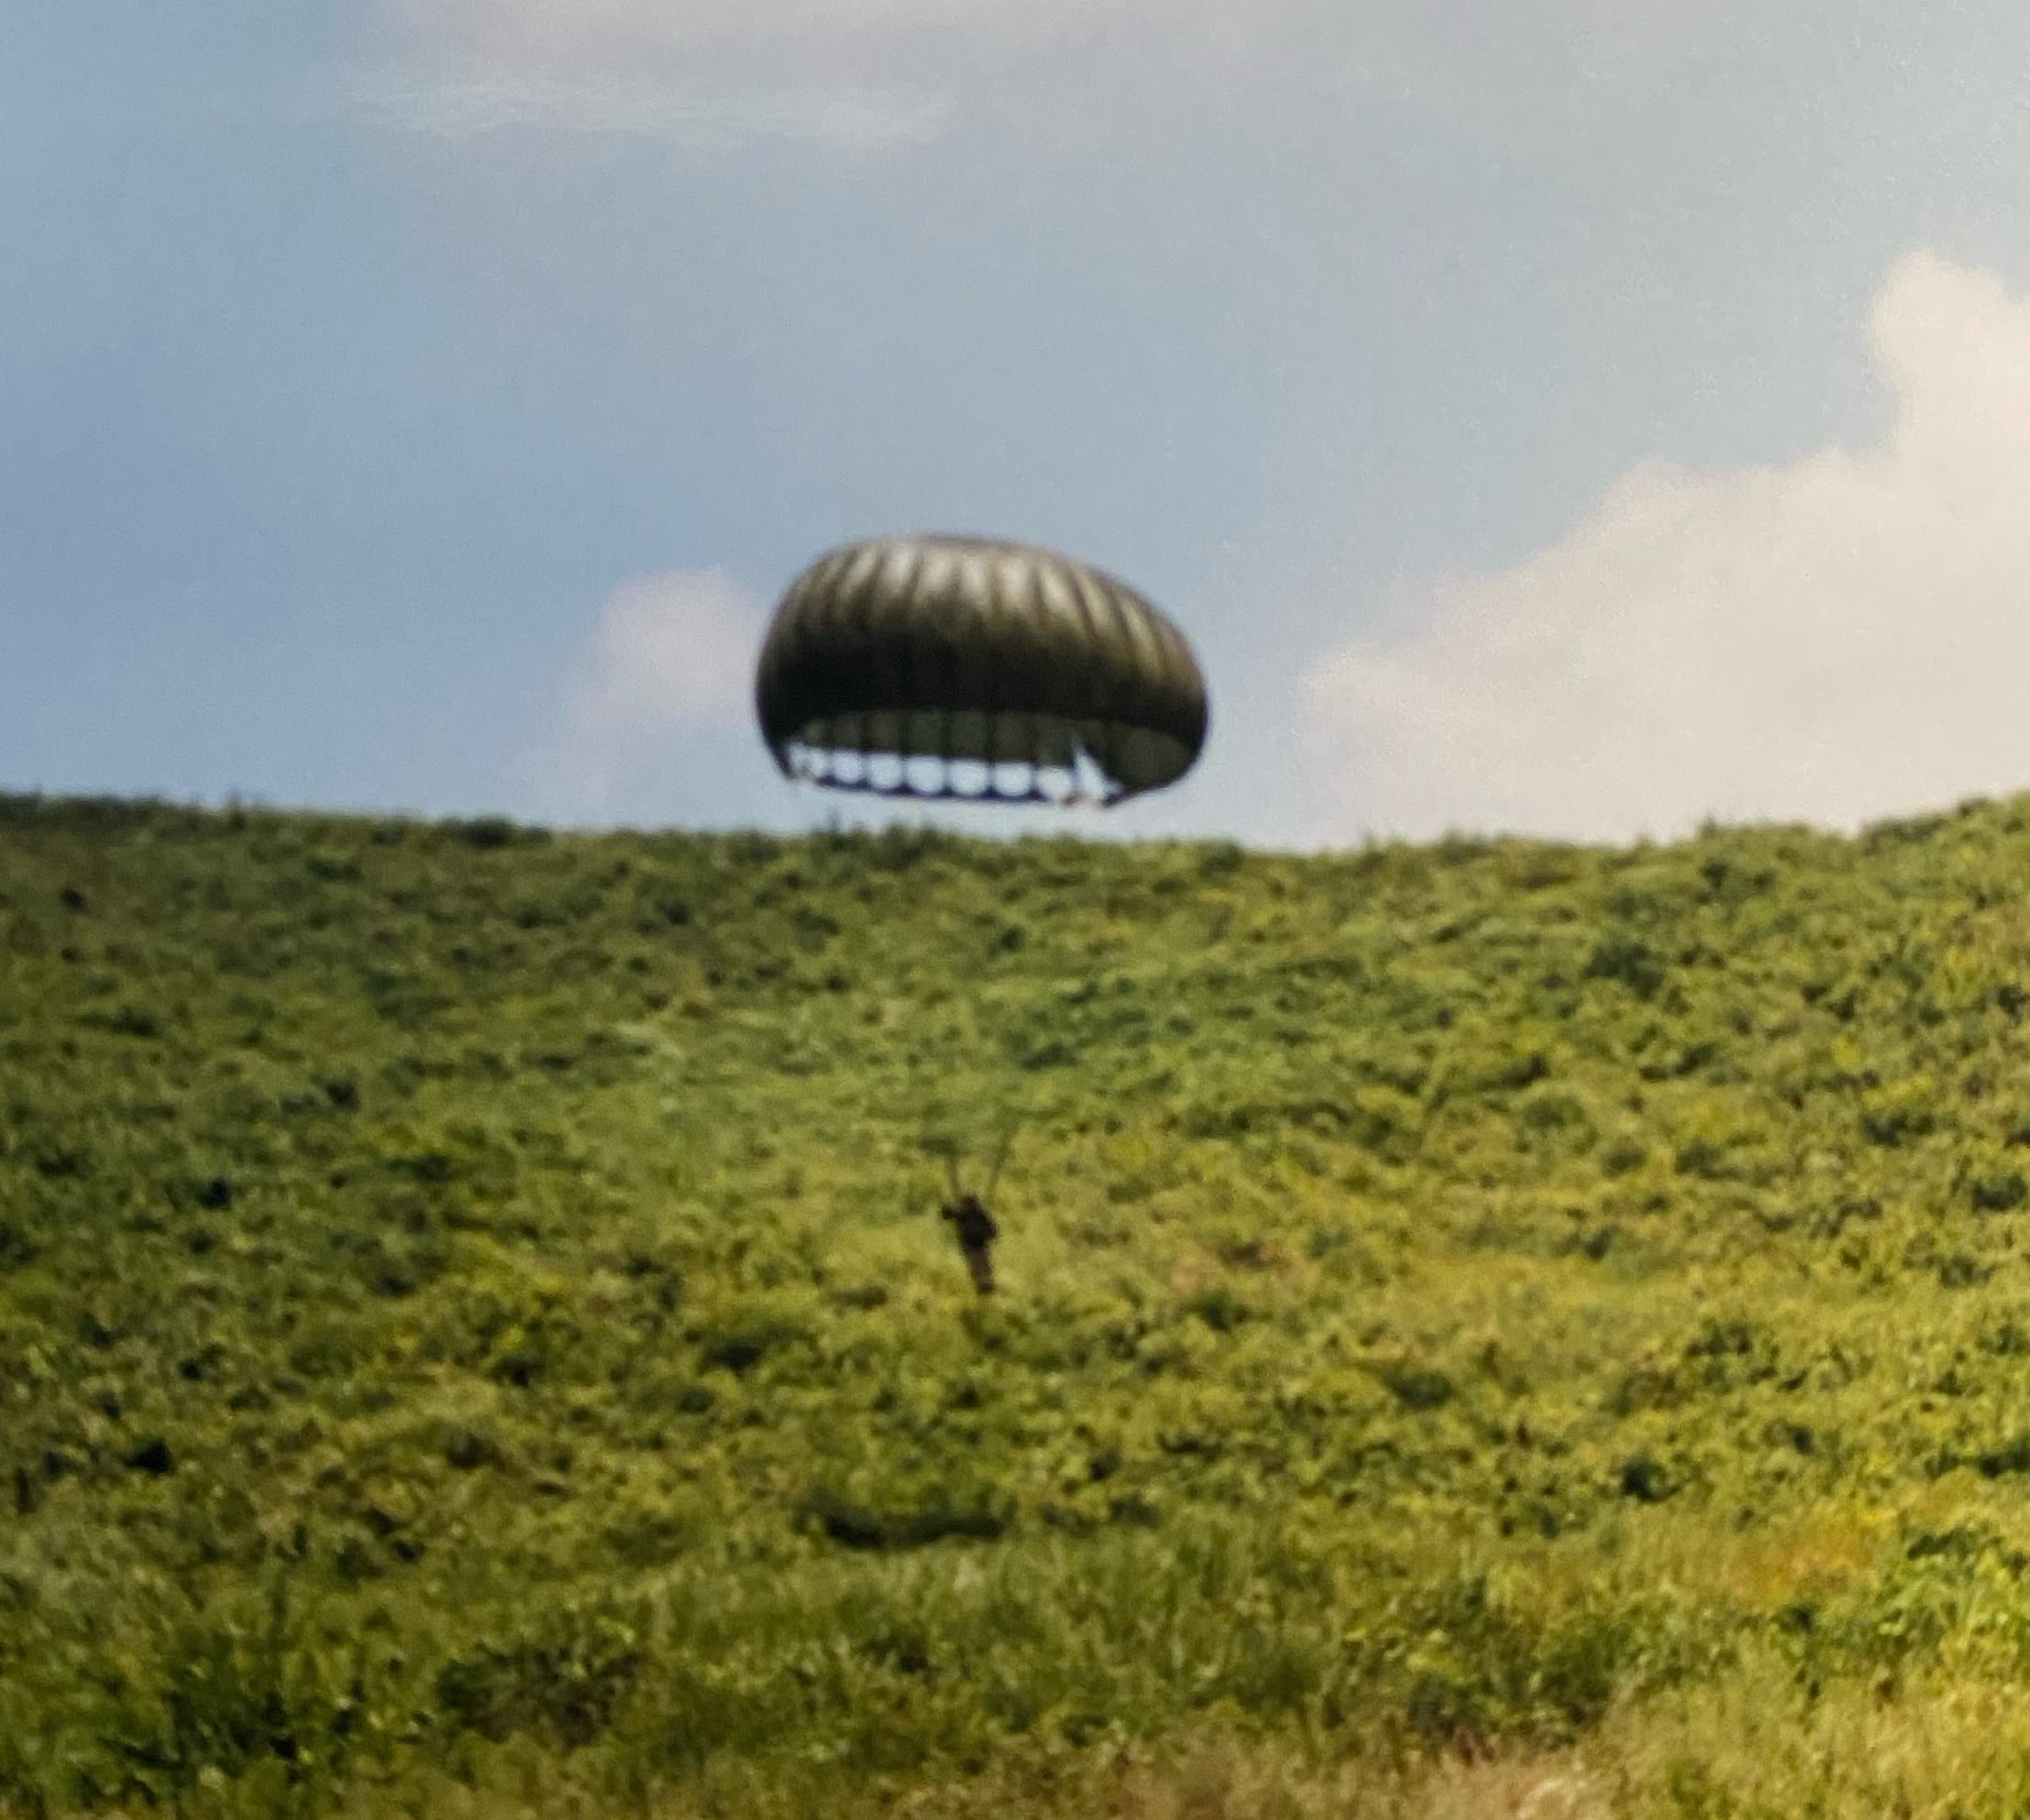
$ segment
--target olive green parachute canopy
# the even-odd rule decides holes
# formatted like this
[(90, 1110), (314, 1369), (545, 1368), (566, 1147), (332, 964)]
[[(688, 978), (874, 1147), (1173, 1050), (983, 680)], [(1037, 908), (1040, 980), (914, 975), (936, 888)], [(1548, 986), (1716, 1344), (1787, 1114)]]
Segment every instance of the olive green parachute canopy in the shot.
[(1208, 717), (1204, 681), (1184, 637), (1157, 607), (1115, 578), (1047, 550), (1012, 542), (948, 536), (899, 536), (854, 543), (823, 556), (792, 583), (777, 610), (759, 660), (756, 700), (763, 735), (784, 774), (837, 788), (913, 797), (1109, 802), (1173, 783), (1192, 767), (1204, 743)]

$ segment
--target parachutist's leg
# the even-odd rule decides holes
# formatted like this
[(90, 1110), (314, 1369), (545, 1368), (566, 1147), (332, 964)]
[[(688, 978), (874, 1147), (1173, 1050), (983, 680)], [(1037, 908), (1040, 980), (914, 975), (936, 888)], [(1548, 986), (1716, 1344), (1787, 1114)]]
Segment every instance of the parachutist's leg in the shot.
[(989, 1245), (983, 1245), (963, 1247), (963, 1253), (976, 1289), (982, 1296), (992, 1293), (996, 1288)]

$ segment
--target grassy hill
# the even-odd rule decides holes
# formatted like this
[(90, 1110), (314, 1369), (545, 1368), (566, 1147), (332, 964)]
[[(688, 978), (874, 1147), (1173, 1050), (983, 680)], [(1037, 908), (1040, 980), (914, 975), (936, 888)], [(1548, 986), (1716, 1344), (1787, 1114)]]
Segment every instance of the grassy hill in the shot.
[[(1771, 829), (1617, 852), (1461, 842), (1304, 860), (1193, 845), (975, 844), (940, 835), (562, 837), (520, 829), (0, 798), (0, 1812), (777, 1814), (2020, 1814), (2030, 1792), (2030, 802), (1980, 806), (1847, 840)], [(952, 1150), (979, 1176), (1010, 1119), (1020, 1125), (998, 1194), (1002, 1293), (977, 1299), (935, 1209)]]

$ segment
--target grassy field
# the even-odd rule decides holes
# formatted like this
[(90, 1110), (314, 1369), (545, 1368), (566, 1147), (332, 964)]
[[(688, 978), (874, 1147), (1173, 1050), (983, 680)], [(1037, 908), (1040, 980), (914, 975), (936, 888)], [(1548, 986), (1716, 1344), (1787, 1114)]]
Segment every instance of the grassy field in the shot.
[[(940, 835), (562, 837), (494, 822), (434, 824), (0, 797), (0, 1813), (173, 1807), (179, 1814), (1306, 1816), (2023, 1815), (2030, 1779), (2030, 801), (1978, 806), (1845, 840), (1794, 830), (1719, 831), (1675, 846), (1609, 851), (1459, 842), (1303, 860), (1195, 845), (975, 844)], [(979, 1176), (1011, 1120), (997, 1297), (976, 1298), (936, 1207), (953, 1150)]]

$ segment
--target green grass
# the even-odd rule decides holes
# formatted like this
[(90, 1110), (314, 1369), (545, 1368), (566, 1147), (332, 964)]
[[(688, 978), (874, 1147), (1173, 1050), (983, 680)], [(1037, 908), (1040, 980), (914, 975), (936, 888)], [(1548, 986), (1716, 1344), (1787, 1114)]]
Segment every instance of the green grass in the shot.
[[(609, 1813), (1483, 1813), (2019, 1812), (2030, 1782), (2030, 801), (1832, 836), (1767, 829), (1615, 852), (1466, 841), (1297, 860), (1205, 845), (982, 844), (899, 829), (879, 836), (612, 835), (0, 797), (0, 1810)], [(1020, 1128), (997, 1195), (1003, 1293), (980, 1302), (935, 1212), (954, 1145), (979, 1176), (1012, 1117)]]

